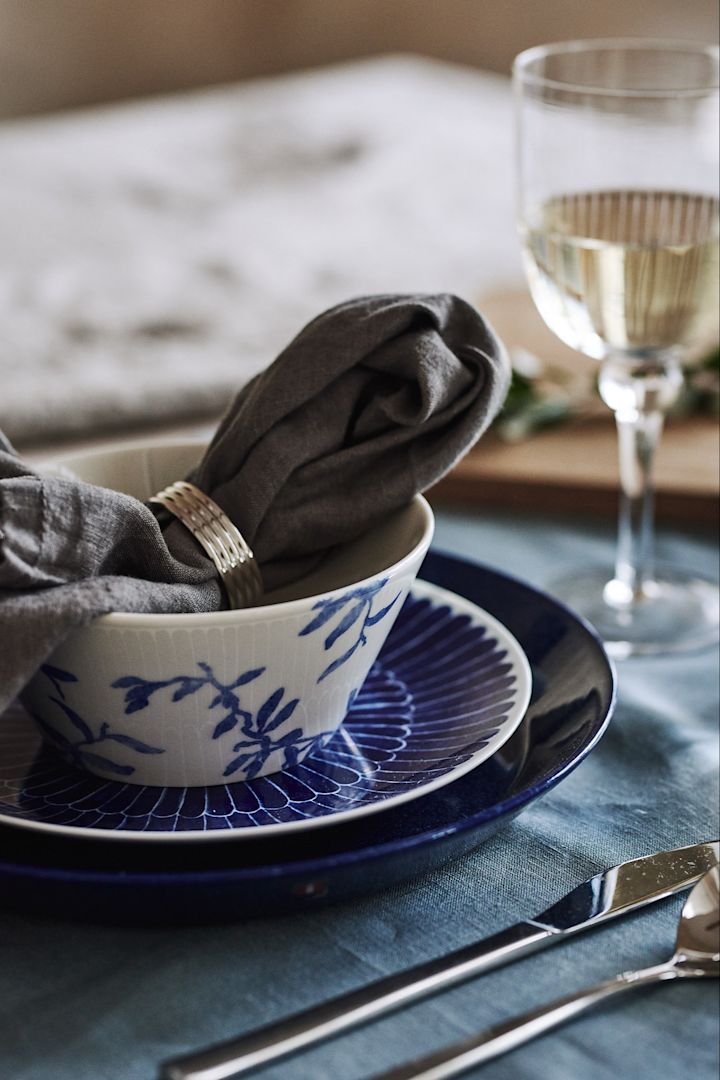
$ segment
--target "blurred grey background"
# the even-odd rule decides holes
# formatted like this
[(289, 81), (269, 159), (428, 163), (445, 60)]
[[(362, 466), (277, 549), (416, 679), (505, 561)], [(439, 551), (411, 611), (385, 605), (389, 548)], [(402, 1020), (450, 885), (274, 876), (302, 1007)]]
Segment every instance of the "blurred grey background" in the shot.
[(525, 288), (515, 228), (511, 99), (507, 78), (514, 55), (530, 45), (582, 36), (688, 37), (707, 42), (718, 39), (718, 0), (314, 0), (0, 0), (0, 426), (21, 448), (217, 417), (239, 385), (263, 367), (307, 320), (336, 302), (371, 292), (454, 292), (480, 303)]
[(398, 52), (415, 53), (507, 73), (515, 53), (532, 44), (576, 37), (629, 36), (681, 37), (710, 42), (718, 40), (718, 0), (507, 0), (0, 0), (0, 117), (12, 117), (225, 82), (323, 65), (351, 58)]

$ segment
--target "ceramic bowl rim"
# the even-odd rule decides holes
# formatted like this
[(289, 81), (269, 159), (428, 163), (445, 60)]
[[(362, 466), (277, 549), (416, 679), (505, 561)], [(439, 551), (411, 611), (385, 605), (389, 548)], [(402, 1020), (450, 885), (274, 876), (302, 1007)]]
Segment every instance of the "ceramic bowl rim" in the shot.
[(396, 576), (402, 573), (412, 561), (426, 552), (433, 537), (435, 522), (433, 510), (426, 498), (421, 494), (416, 494), (401, 510), (415, 506), (422, 514), (422, 535), (400, 559), (389, 565), (380, 567), (364, 578), (351, 580), (332, 590), (324, 590), (291, 600), (241, 609), (194, 613), (137, 613), (117, 611), (100, 616), (91, 623), (92, 629), (107, 631), (126, 628), (159, 629), (174, 629), (212, 626), (217, 627), (270, 621), (303, 613), (320, 598), (333, 598), (352, 588), (360, 587), (384, 575)]
[[(369, 532), (383, 524), (392, 514), (415, 506), (422, 514), (422, 534), (416, 543), (399, 559), (389, 565), (380, 567), (365, 577), (348, 581), (334, 589), (315, 592), (295, 599), (241, 609), (191, 613), (152, 613), (115, 611), (96, 617), (85, 630), (109, 632), (116, 629), (176, 629), (213, 626), (221, 627), (260, 621), (265, 622), (293, 616), (306, 611), (307, 607), (321, 598), (335, 598), (348, 589), (363, 586), (383, 574), (394, 575), (401, 573), (418, 555), (422, 557), (428, 550), (434, 534), (435, 522), (433, 509), (423, 494), (417, 494), (370, 527)], [(41, 472), (48, 469), (54, 472), (59, 467), (85, 459), (89, 460), (110, 454), (148, 450), (165, 450), (169, 448), (196, 448), (200, 451), (208, 446), (209, 436), (190, 435), (148, 441), (139, 439), (128, 443), (111, 443), (99, 446), (80, 454), (70, 452), (46, 458), (40, 466)]]

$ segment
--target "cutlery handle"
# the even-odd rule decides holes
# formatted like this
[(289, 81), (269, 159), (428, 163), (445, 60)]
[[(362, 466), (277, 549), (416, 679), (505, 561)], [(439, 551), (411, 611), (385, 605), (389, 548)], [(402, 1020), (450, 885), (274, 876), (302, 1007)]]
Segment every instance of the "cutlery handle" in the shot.
[(528, 953), (544, 947), (557, 933), (529, 922), (523, 922), (464, 948), (380, 980), (246, 1035), (164, 1063), (161, 1067), (160, 1080), (229, 1080), (394, 1010)]
[(671, 962), (634, 972), (628, 972), (589, 988), (580, 991), (487, 1029), (478, 1035), (457, 1042), (429, 1055), (375, 1076), (372, 1080), (445, 1080), (502, 1055), (571, 1020), (618, 993), (678, 977), (678, 972)]

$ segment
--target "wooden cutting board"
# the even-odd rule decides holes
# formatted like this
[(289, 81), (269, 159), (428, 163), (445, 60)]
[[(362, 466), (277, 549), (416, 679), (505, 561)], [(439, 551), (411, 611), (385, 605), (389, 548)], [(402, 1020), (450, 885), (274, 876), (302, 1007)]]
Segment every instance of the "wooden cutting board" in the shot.
[[(486, 435), (446, 478), (432, 489), (432, 501), (506, 507), (553, 512), (615, 514), (617, 506), (618, 478), (616, 433), (612, 415), (601, 401), (591, 402), (584, 416), (515, 443), (504, 442), (495, 435)], [(718, 523), (718, 497), (720, 490), (720, 428), (714, 418), (668, 419), (658, 453), (656, 465), (656, 511), (659, 519), (714, 524)], [(560, 371), (590, 387), (598, 365), (563, 345), (545, 326), (526, 291), (488, 295), (478, 305), (509, 349), (524, 349), (536, 356), (545, 367)]]

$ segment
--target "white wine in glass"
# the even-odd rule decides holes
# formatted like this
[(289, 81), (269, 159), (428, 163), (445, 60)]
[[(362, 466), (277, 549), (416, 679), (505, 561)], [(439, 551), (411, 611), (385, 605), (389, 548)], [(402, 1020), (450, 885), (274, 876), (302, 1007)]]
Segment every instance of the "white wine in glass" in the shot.
[(532, 294), (545, 322), (565, 343), (592, 357), (603, 359), (609, 350), (646, 355), (693, 346), (699, 341), (710, 341), (717, 328), (718, 292), (718, 201), (711, 197), (680, 192), (611, 190), (557, 196), (541, 207), (538, 221), (522, 227), (528, 277)]
[(560, 339), (583, 354), (602, 361), (599, 379), (600, 394), (615, 414), (619, 434), (621, 495), (617, 559), (614, 570), (590, 570), (555, 584), (555, 591), (594, 623), (614, 656), (683, 650), (709, 644), (718, 636), (718, 585), (684, 568), (654, 572), (652, 552), (652, 465), (665, 414), (682, 387), (681, 360), (718, 339), (718, 51), (700, 44), (630, 40), (564, 42), (529, 50), (517, 57), (514, 67), (518, 135), (519, 227), (530, 291), (543, 320)]

